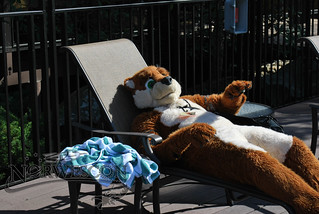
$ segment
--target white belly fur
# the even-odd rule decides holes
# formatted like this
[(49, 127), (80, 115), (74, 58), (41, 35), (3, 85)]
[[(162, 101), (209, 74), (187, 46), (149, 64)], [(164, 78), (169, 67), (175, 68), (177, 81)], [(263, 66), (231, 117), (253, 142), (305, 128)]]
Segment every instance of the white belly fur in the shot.
[[(284, 162), (286, 153), (288, 152), (292, 145), (293, 140), (292, 136), (277, 132), (266, 128), (254, 126), (241, 126), (235, 125), (230, 121), (223, 117), (207, 111), (196, 103), (180, 99), (173, 105), (155, 108), (156, 111), (162, 112), (161, 118), (161, 122), (165, 125), (169, 127), (179, 124), (179, 128), (185, 127), (195, 123), (206, 123), (212, 126), (216, 131), (216, 136), (226, 143), (231, 143), (241, 148), (250, 149), (265, 152), (267, 152), (281, 162)], [(177, 106), (184, 106), (188, 103), (197, 109), (193, 109), (186, 113), (180, 108)]]

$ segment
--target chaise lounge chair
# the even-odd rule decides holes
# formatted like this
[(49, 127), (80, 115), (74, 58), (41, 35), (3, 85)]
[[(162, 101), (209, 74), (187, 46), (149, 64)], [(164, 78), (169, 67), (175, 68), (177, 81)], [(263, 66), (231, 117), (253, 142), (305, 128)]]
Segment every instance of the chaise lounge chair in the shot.
[[(115, 134), (122, 143), (130, 145), (130, 135), (138, 135), (142, 138), (147, 156), (151, 159), (159, 164), (159, 170), (161, 174), (185, 178), (207, 184), (226, 188), (227, 204), (232, 205), (235, 199), (231, 191), (235, 191), (245, 195), (259, 198), (282, 206), (290, 213), (294, 213), (293, 209), (285, 203), (269, 196), (254, 187), (224, 181), (217, 178), (210, 177), (178, 168), (162, 166), (159, 161), (153, 153), (149, 144), (149, 139), (158, 142), (162, 141), (160, 137), (152, 134), (136, 133), (129, 133), (132, 120), (140, 111), (135, 106), (130, 93), (122, 85), (125, 78), (130, 76), (139, 70), (145, 67), (146, 63), (136, 47), (130, 40), (124, 39), (80, 45), (68, 46), (62, 48), (71, 56), (78, 67), (80, 72), (86, 80), (103, 112), (102, 116), (107, 122), (112, 131), (95, 130), (95, 133), (106, 135)], [(152, 186), (153, 196), (153, 205), (154, 213), (160, 213), (159, 196), (159, 189), (161, 185), (161, 179), (156, 179)], [(142, 195), (142, 186), (141, 179), (137, 179), (135, 187), (135, 199), (134, 201), (136, 212), (141, 212), (142, 203), (141, 199)], [(80, 184), (74, 185), (71, 180), (69, 183), (71, 199), (71, 206), (75, 214), (77, 211), (77, 200), (79, 192)], [(73, 124), (70, 117), (65, 124)], [(85, 128), (82, 124), (76, 126)], [(67, 89), (69, 83), (67, 82)]]

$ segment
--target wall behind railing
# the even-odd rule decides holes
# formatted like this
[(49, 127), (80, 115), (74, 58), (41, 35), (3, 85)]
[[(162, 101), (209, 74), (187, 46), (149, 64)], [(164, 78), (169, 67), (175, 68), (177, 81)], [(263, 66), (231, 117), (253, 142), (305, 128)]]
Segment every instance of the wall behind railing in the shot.
[(3, 182), (10, 176), (9, 182), (28, 179), (43, 174), (43, 153), (61, 151), (65, 146), (73, 144), (71, 128), (65, 122), (64, 117), (80, 120), (91, 125), (100, 125), (99, 109), (90, 100), (91, 96), (73, 65), (64, 54), (59, 51), (60, 46), (94, 42), (122, 38), (129, 38), (136, 44), (148, 64), (156, 64), (167, 68), (181, 84), (185, 95), (195, 93), (206, 94), (222, 92), (225, 86), (235, 79), (253, 80), (253, 89), (248, 92), (249, 100), (266, 104), (276, 107), (291, 104), (318, 95), (318, 63), (310, 50), (303, 44), (299, 44), (297, 40), (302, 36), (318, 34), (318, 0), (249, 0), (249, 29), (247, 33), (235, 35), (224, 31), (224, 1), (218, 0), (176, 1), (165, 1), (70, 8), (57, 8), (54, 0), (43, 1), (42, 10), (0, 13), (1, 26), (0, 83), (0, 178)]

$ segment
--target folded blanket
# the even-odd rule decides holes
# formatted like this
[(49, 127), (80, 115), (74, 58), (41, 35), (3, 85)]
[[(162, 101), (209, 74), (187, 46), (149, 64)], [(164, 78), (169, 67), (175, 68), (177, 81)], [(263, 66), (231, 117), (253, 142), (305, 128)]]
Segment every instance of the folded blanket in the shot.
[(67, 176), (69, 175), (74, 176), (82, 176), (83, 172), (88, 174), (102, 185), (107, 186), (109, 185), (117, 178), (130, 189), (134, 182), (135, 177), (140, 177), (142, 176), (144, 183), (152, 183), (159, 175), (158, 167), (156, 163), (141, 157), (136, 150), (129, 146), (121, 143), (114, 143), (111, 138), (107, 137), (100, 138), (94, 137), (81, 144), (79, 144), (72, 147), (67, 147), (59, 154), (58, 168), (57, 166), (59, 172)]

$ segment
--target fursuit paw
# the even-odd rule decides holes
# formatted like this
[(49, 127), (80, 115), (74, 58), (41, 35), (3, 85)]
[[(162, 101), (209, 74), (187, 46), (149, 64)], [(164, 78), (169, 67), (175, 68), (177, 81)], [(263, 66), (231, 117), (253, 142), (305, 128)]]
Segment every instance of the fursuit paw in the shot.
[(252, 83), (251, 81), (247, 81), (237, 80), (238, 81), (234, 81), (226, 88), (225, 93), (225, 95), (229, 97), (229, 98), (233, 98), (238, 97), (244, 93), (248, 90), (252, 88)]

